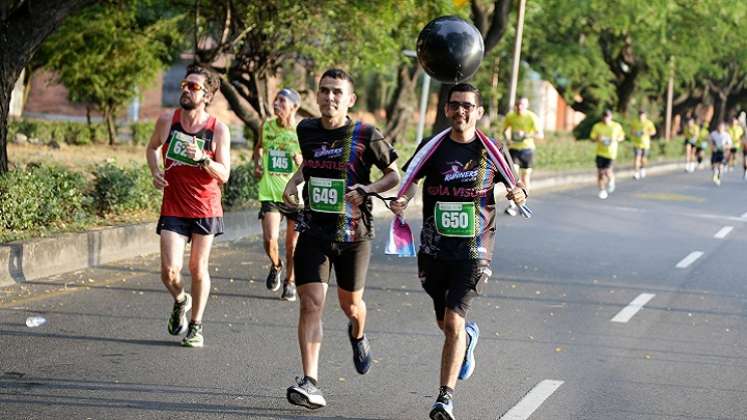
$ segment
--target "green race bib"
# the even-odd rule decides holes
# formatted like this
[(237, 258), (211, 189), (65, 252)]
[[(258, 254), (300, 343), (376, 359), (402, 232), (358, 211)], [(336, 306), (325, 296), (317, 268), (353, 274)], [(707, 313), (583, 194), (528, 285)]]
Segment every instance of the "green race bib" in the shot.
[(292, 173), (292, 167), (289, 153), (284, 150), (276, 150), (270, 149), (267, 156), (267, 168), (270, 173), (283, 174), (288, 174)]
[(309, 182), (308, 191), (310, 204), (310, 208), (314, 211), (326, 213), (332, 213), (343, 214), (345, 203), (344, 199), (345, 191), (345, 180), (341, 179), (334, 179), (310, 177)]
[(471, 238), (475, 236), (475, 202), (437, 202), (435, 208), (435, 222), (437, 233), (442, 236), (453, 237)]
[[(186, 153), (187, 146), (192, 142), (193, 137), (177, 131), (173, 131), (169, 144), (166, 155), (167, 158), (192, 166), (198, 166), (197, 162), (189, 158)], [(203, 149), (205, 143), (205, 139), (195, 138), (199, 149)]]

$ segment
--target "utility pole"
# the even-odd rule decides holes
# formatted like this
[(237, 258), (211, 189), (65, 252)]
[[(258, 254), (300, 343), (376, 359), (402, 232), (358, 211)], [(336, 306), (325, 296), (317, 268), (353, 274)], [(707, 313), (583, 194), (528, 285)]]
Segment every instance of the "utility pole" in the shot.
[(519, 7), (516, 31), (516, 35), (513, 58), (511, 79), (509, 99), (509, 110), (513, 110), (516, 97), (519, 72), (520, 67), (522, 39), (523, 33), (524, 19), (526, 4), (526, 0), (519, 0)]
[(673, 90), (674, 68), (674, 57), (670, 55), (670, 64), (669, 62), (670, 71), (667, 89), (667, 95), (665, 129), (665, 142), (671, 140), (672, 136), (672, 116)]

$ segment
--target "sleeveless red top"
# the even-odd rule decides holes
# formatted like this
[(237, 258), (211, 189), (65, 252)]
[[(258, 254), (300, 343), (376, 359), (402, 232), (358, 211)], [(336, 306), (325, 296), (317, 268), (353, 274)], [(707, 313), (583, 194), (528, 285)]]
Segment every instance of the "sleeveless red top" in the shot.
[(165, 178), (168, 183), (164, 190), (161, 215), (190, 218), (222, 217), (221, 193), (219, 181), (211, 176), (203, 167), (194, 166), (170, 159), (166, 155), (174, 131), (176, 131), (205, 140), (203, 149), (207, 157), (214, 159), (213, 138), (217, 118), (211, 116), (202, 130), (196, 133), (190, 133), (183, 129), (180, 122), (181, 109), (177, 109), (173, 115), (169, 135), (162, 148), (165, 171)]

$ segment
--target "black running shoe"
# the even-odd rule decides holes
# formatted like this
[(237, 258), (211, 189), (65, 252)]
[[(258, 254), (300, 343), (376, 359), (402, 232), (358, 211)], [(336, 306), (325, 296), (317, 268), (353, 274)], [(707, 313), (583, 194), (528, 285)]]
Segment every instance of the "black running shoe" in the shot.
[(168, 321), (167, 329), (170, 335), (180, 335), (186, 332), (188, 327), (187, 320), (187, 313), (191, 308), (191, 296), (187, 293), (184, 300), (180, 303), (175, 301), (172, 309), (172, 313)]
[(370, 346), (367, 338), (365, 335), (360, 340), (353, 338), (353, 328), (352, 323), (348, 323), (348, 334), (353, 350), (353, 359), (356, 371), (362, 375), (367, 373), (371, 366), (372, 358), (370, 352)]
[(291, 283), (287, 281), (285, 281), (283, 287), (283, 291), (281, 297), (281, 299), (283, 299), (290, 302), (296, 301), (296, 287), (294, 283)]
[(287, 389), (287, 399), (291, 404), (301, 406), (310, 409), (318, 409), (326, 406), (326, 401), (323, 396), (321, 390), (310, 381), (307, 377), (303, 377), (302, 379), (296, 378), (297, 383)]
[(278, 266), (272, 266), (266, 280), (266, 288), (272, 291), (277, 291), (281, 284), (280, 276), (282, 271), (282, 263)]

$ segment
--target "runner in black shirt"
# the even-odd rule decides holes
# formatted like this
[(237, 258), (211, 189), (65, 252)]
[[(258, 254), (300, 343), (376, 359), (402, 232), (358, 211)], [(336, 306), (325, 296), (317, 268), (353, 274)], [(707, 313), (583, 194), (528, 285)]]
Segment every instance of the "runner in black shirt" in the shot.
[[(368, 341), (364, 333), (366, 317), (366, 305), (362, 298), (371, 249), (370, 240), (373, 236), (370, 199), (356, 190), (360, 188), (366, 193), (380, 193), (395, 187), (400, 180), (395, 161), (398, 156), (375, 127), (349, 119), (347, 111), (355, 102), (352, 78), (342, 70), (332, 69), (322, 74), (316, 98), (323, 117), (316, 119), (306, 119), (298, 125), (297, 132), (304, 160), (303, 165), (286, 186), (284, 197), (286, 203), (297, 205), (298, 185), (304, 181), (303, 196), (305, 205), (297, 226), (300, 234), (295, 253), (294, 260), (300, 305), (298, 336), (304, 374), (297, 383), (286, 390), (289, 403), (313, 409), (325, 406), (326, 402), (318, 386), (318, 363), (322, 337), (322, 316), (329, 277), (334, 267), (340, 305), (349, 320), (348, 335), (353, 348), (354, 365), (358, 373), (366, 374), (372, 361)], [(370, 177), (373, 164), (384, 173), (379, 180), (372, 183)]]
[[(438, 325), (445, 334), (442, 356), (439, 395), (430, 412), (431, 420), (453, 420), (453, 396), (457, 378), (466, 379), (473, 373), (475, 365), (474, 351), (480, 331), (474, 321), (464, 322), (473, 298), (480, 294), (491, 273), (490, 266), (495, 230), (495, 205), (494, 188), (496, 183), (505, 182), (476, 134), (475, 124), (483, 115), (479, 91), (470, 84), (462, 83), (451, 87), (445, 113), (451, 124), (451, 130), (416, 175), (416, 179), (425, 178), (423, 189), (423, 224), (418, 261), (419, 276), (424, 288), (433, 300)], [(418, 188), (414, 182), (402, 197), (392, 203), (392, 211), (401, 215)], [(506, 195), (519, 206), (525, 201), (526, 193), (521, 185)], [(504, 147), (500, 148), (507, 162), (512, 162)], [(424, 147), (430, 139), (425, 139), (418, 148)], [(402, 169), (407, 170), (409, 163)]]

